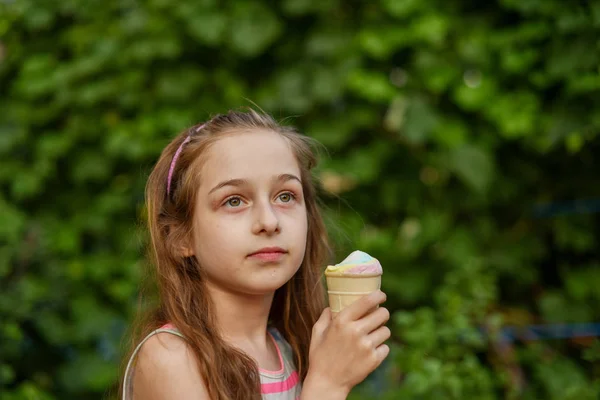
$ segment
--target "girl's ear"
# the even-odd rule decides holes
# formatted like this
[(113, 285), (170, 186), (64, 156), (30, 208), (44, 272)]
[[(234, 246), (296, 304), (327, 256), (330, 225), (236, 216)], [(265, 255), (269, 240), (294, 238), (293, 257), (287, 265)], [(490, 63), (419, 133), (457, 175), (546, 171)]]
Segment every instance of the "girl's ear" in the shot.
[(178, 250), (182, 256), (187, 258), (188, 257), (194, 256), (195, 254), (193, 243), (193, 239), (192, 239), (191, 235), (186, 235), (186, 238), (182, 241), (180, 246), (179, 246)]
[(184, 257), (190, 257), (195, 255), (195, 254), (192, 247), (190, 246), (185, 246), (181, 248), (181, 253), (183, 256)]

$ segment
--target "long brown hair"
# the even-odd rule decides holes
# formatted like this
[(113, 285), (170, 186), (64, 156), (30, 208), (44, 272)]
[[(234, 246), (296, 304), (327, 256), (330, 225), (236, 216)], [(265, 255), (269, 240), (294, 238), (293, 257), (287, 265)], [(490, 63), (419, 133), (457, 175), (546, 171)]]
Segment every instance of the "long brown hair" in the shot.
[[(132, 346), (151, 331), (168, 322), (173, 323), (185, 337), (195, 357), (211, 398), (215, 400), (234, 399), (261, 399), (258, 366), (249, 356), (225, 342), (217, 330), (214, 308), (205, 286), (203, 270), (195, 257), (183, 257), (180, 245), (191, 235), (196, 193), (201, 177), (199, 173), (205, 151), (224, 134), (259, 129), (267, 129), (278, 133), (288, 140), (299, 164), (308, 221), (308, 229), (305, 257), (297, 273), (282, 287), (276, 291), (269, 317), (269, 323), (278, 329), (291, 345), (300, 378), (304, 381), (308, 368), (308, 355), (312, 328), (325, 306), (325, 292), (320, 278), (330, 254), (326, 230), (320, 213), (311, 171), (317, 161), (313, 140), (299, 133), (293, 128), (281, 125), (268, 115), (250, 109), (246, 112), (232, 111), (214, 117), (202, 126), (195, 126), (181, 133), (166, 146), (149, 177), (146, 189), (147, 223), (150, 235), (149, 254), (152, 275), (156, 277), (159, 297), (157, 307), (144, 313), (146, 317), (139, 318), (133, 339)], [(176, 151), (189, 135), (189, 141), (183, 147), (173, 171), (170, 192), (167, 194), (167, 181), (171, 164)]]

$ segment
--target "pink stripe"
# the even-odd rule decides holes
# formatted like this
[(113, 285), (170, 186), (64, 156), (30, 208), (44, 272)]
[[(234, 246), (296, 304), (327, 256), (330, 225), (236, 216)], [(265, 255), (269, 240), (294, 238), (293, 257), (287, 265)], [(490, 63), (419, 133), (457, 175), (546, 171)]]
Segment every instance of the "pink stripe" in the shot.
[(176, 328), (172, 323), (168, 323), (164, 325), (159, 328), (160, 329), (176, 329)]
[(295, 370), (286, 380), (280, 382), (270, 383), (261, 384), (261, 394), (267, 394), (278, 393), (287, 391), (293, 388), (298, 383), (299, 379), (298, 375)]
[(269, 336), (270, 336), (277, 351), (280, 367), (280, 369), (276, 371), (267, 370), (265, 369), (259, 368), (259, 371), (264, 373), (273, 374), (275, 375), (280, 374), (284, 372), (284, 364), (280, 349), (275, 339), (272, 334), (268, 332)]

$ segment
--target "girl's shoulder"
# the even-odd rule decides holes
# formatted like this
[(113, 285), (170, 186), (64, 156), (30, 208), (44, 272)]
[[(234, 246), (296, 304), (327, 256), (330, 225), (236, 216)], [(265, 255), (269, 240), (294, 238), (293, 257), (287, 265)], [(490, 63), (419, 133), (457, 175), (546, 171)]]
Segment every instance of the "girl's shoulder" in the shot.
[(132, 356), (132, 360), (137, 357), (136, 364), (142, 364), (146, 361), (150, 361), (150, 364), (156, 365), (162, 368), (170, 368), (179, 364), (180, 360), (190, 357), (190, 350), (184, 337), (174, 326), (167, 324), (151, 332), (139, 343)]
[(160, 393), (170, 398), (183, 396), (191, 390), (195, 392), (205, 392), (205, 385), (198, 370), (189, 367), (190, 365), (195, 366), (194, 357), (182, 334), (173, 326), (163, 326), (151, 332), (140, 342), (129, 360), (123, 384), (123, 399), (132, 399), (135, 391), (136, 398), (145, 398), (152, 393), (155, 394)]
[(174, 326), (167, 324), (153, 331), (145, 337), (139, 345), (138, 353), (138, 357), (143, 357), (144, 354), (159, 354), (165, 356), (172, 354), (173, 356), (180, 355), (188, 351), (188, 347), (184, 337)]
[(175, 370), (180, 369), (183, 361), (189, 361), (193, 356), (186, 341), (180, 336), (171, 332), (156, 330), (144, 340), (142, 345), (139, 349), (135, 363), (137, 370), (147, 370), (151, 372), (164, 373), (179, 372)]

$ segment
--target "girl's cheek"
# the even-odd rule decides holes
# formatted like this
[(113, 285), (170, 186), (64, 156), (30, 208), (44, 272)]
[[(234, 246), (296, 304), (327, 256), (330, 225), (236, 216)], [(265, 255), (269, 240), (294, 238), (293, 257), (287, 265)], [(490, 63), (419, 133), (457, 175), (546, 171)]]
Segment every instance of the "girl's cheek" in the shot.
[(285, 203), (277, 204), (276, 207), (283, 212), (288, 213), (294, 213), (302, 210), (304, 207), (303, 205), (297, 202), (292, 202), (294, 203)]

